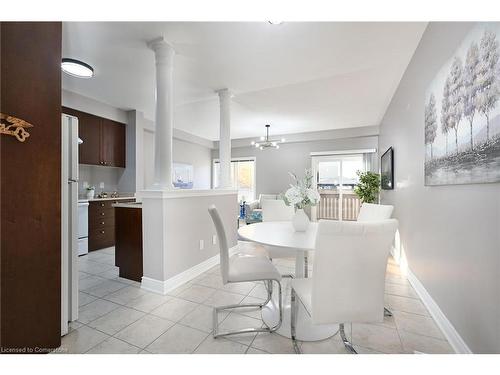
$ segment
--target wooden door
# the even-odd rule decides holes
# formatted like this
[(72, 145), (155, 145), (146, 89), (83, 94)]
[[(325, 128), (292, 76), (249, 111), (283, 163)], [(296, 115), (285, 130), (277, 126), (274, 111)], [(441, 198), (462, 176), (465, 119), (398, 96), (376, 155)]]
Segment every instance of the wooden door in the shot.
[(30, 135), (23, 143), (8, 135), (0, 134), (0, 241), (0, 345), (2, 349), (17, 348), (23, 353), (35, 353), (59, 346), (61, 341), (61, 111), (61, 52), (62, 22), (0, 22), (0, 63), (1, 71), (0, 112), (20, 118), (33, 125), (28, 131)]
[(101, 154), (104, 165), (116, 167), (125, 167), (125, 144), (126, 140), (125, 129), (125, 125), (112, 120), (101, 118)]

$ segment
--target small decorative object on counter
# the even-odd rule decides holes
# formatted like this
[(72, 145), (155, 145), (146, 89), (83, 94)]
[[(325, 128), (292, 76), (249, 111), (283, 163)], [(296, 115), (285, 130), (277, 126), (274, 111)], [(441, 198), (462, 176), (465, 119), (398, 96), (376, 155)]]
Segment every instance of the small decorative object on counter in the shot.
[(117, 191), (113, 191), (115, 192), (112, 192), (110, 196), (112, 197), (110, 198), (117, 198), (119, 197), (119, 193)]
[(94, 199), (95, 193), (95, 187), (93, 186), (89, 186), (86, 188), (87, 192), (87, 199)]
[(294, 184), (291, 184), (289, 189), (281, 196), (287, 206), (293, 205), (296, 210), (292, 223), (296, 231), (299, 232), (306, 231), (309, 226), (310, 221), (307, 215), (304, 211), (304, 208), (310, 206), (314, 206), (318, 204), (320, 200), (320, 196), (316, 189), (312, 189), (312, 183), (313, 175), (311, 170), (307, 169), (305, 172), (305, 177), (300, 181), (294, 173), (289, 172), (290, 176), (294, 179)]
[(101, 198), (108, 198), (108, 193), (104, 191), (102, 191), (99, 195), (98, 197)]

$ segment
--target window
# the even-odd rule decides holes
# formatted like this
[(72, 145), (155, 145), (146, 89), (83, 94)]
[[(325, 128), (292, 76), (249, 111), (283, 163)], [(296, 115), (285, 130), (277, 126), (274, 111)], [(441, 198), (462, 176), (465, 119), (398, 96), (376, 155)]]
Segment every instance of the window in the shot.
[(352, 190), (360, 182), (356, 171), (365, 171), (366, 169), (365, 163), (363, 159), (363, 154), (357, 155), (346, 155), (331, 157), (329, 156), (319, 157), (317, 161), (317, 183), (318, 189), (323, 189), (334, 190), (338, 189), (347, 190)]
[[(255, 158), (236, 158), (231, 160), (231, 173), (232, 187), (238, 191), (238, 199), (239, 201), (243, 200), (250, 201), (255, 199)], [(215, 159), (213, 165), (213, 187), (217, 189), (220, 185), (220, 163), (218, 159)]]
[(373, 153), (359, 153), (357, 154), (338, 154), (315, 156), (312, 157), (312, 164), (316, 179), (315, 182), (321, 197), (319, 205), (312, 210), (313, 216), (319, 219), (346, 220), (356, 220), (360, 206), (360, 200), (354, 193), (354, 188), (359, 182), (357, 171), (363, 172), (369, 170)]

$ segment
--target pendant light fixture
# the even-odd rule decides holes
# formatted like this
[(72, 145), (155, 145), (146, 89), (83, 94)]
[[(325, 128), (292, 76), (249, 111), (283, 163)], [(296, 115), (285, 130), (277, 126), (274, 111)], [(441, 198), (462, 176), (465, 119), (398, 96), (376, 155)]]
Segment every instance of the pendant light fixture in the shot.
[(265, 125), (266, 129), (266, 136), (264, 136), (260, 137), (260, 141), (258, 142), (252, 141), (252, 145), (261, 150), (263, 150), (269, 148), (279, 149), (279, 144), (285, 142), (285, 139), (283, 138), (279, 140), (274, 140), (269, 138), (269, 135), (270, 125), (268, 124)]
[(62, 60), (61, 67), (62, 71), (72, 76), (80, 78), (90, 78), (94, 76), (94, 69), (88, 64), (84, 62), (75, 59), (69, 58), (63, 58)]

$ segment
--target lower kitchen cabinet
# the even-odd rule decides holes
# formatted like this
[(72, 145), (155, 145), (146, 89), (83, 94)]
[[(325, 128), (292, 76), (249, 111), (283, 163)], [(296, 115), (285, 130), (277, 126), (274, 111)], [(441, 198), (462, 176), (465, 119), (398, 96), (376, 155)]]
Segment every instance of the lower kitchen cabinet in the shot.
[(105, 248), (115, 246), (115, 209), (112, 205), (119, 202), (123, 203), (126, 202), (135, 202), (134, 198), (129, 200), (115, 200), (89, 201), (89, 231), (88, 250), (91, 251), (99, 250)]

